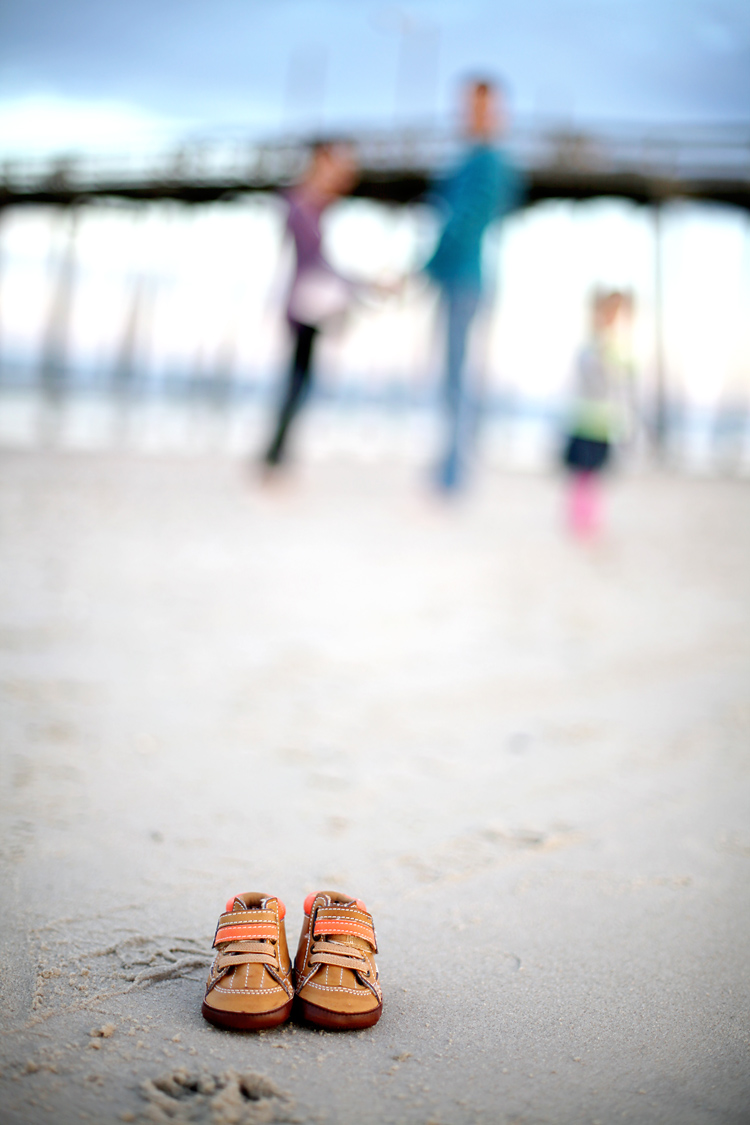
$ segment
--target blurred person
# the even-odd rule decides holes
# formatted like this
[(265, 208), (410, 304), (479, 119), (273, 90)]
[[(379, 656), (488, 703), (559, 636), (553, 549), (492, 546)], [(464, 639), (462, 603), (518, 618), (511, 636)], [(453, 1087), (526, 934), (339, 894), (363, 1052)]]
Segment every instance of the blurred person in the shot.
[(506, 127), (505, 97), (500, 84), (487, 80), (472, 79), (466, 83), (464, 91), (464, 131), (468, 145), (462, 159), (449, 176), (434, 186), (431, 195), (445, 212), (445, 219), (436, 249), (424, 268), (429, 276), (439, 287), (445, 314), (446, 344), (444, 395), (447, 429), (445, 449), (437, 471), (437, 486), (448, 493), (464, 484), (476, 423), (476, 391), (466, 386), (464, 366), (468, 333), (479, 306), (482, 290), (482, 246), (484, 233), (492, 221), (503, 217), (520, 204), (522, 193), (521, 176), (506, 154), (496, 146), (496, 140), (504, 134)]
[(589, 339), (579, 354), (575, 374), (574, 398), (563, 456), (564, 463), (569, 472), (569, 484), (567, 500), (567, 522), (572, 533), (579, 537), (590, 537), (601, 529), (603, 511), (601, 477), (612, 456), (613, 445), (624, 437), (632, 404), (632, 365), (629, 352), (630, 327), (633, 311), (633, 300), (630, 293), (596, 290), (591, 297)]
[(293, 338), (292, 356), (272, 436), (263, 458), (266, 469), (270, 471), (280, 466), (285, 459), (290, 428), (311, 386), (313, 354), (317, 337), (326, 326), (341, 320), (349, 307), (355, 286), (337, 273), (323, 255), (320, 223), (322, 214), (331, 204), (349, 192), (356, 184), (357, 172), (352, 147), (343, 142), (320, 141), (313, 146), (310, 163), (302, 182), (288, 194), (287, 232), (292, 238), (295, 251), (295, 267), (286, 307), (286, 314)]

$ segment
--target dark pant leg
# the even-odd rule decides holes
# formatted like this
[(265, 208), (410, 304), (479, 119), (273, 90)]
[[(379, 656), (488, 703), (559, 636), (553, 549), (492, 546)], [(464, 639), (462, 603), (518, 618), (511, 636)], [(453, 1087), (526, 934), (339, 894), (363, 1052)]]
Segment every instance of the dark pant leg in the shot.
[(279, 413), (275, 432), (264, 458), (267, 464), (274, 465), (284, 461), (287, 436), (290, 424), (298, 412), (311, 383), (313, 345), (317, 331), (316, 327), (305, 325), (295, 325), (296, 342), (292, 363), (288, 374), (286, 387)]

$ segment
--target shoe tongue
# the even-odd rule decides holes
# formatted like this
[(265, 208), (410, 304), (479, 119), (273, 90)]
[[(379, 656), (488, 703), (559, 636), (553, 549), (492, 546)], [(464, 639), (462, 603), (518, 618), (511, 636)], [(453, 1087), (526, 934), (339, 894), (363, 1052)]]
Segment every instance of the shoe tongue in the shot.
[(259, 901), (251, 901), (248, 905), (240, 895), (235, 895), (233, 902), (231, 912), (244, 912), (265, 909), (266, 905), (269, 900), (266, 896)]
[(326, 895), (326, 905), (335, 907), (338, 906), (346, 907), (359, 906), (358, 900), (354, 899), (346, 899), (337, 895), (335, 897), (331, 895)]

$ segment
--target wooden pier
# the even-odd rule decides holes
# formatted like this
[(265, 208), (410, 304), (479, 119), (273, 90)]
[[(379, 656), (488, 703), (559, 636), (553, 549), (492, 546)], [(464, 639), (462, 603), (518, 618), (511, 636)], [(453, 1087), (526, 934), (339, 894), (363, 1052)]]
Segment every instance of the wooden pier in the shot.
[[(682, 198), (730, 204), (750, 211), (750, 125), (646, 129), (622, 126), (567, 128), (540, 122), (519, 123), (508, 140), (508, 148), (525, 174), (527, 205), (550, 199), (587, 199), (611, 195), (647, 204)], [(195, 205), (234, 199), (247, 193), (276, 191), (293, 183), (304, 167), (309, 137), (291, 137), (256, 143), (236, 135), (199, 138), (165, 153), (113, 157), (81, 154), (51, 159), (6, 160), (0, 167), (0, 207), (27, 205), (71, 206), (107, 197), (146, 202), (167, 199)], [(410, 204), (423, 196), (431, 180), (449, 163), (460, 143), (447, 131), (417, 129), (354, 131), (345, 134), (356, 147), (362, 176), (354, 195), (394, 204)]]

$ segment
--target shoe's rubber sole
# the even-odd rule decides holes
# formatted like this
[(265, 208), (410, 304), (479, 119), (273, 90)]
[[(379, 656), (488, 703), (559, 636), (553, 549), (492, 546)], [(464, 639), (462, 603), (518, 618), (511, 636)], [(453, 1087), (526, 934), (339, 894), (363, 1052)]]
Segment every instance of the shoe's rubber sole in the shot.
[(350, 1013), (344, 1013), (331, 1011), (301, 999), (297, 998), (295, 1009), (295, 1017), (300, 1020), (328, 1030), (355, 1030), (367, 1028), (377, 1023), (382, 1013), (382, 1002), (375, 1008), (366, 1012)]
[(285, 1005), (269, 1012), (259, 1013), (246, 1013), (220, 1010), (212, 1007), (204, 1001), (202, 1005), (202, 1015), (208, 1021), (217, 1026), (237, 1030), (260, 1030), (274, 1027), (288, 1020), (292, 1012), (293, 1000), (290, 999)]

